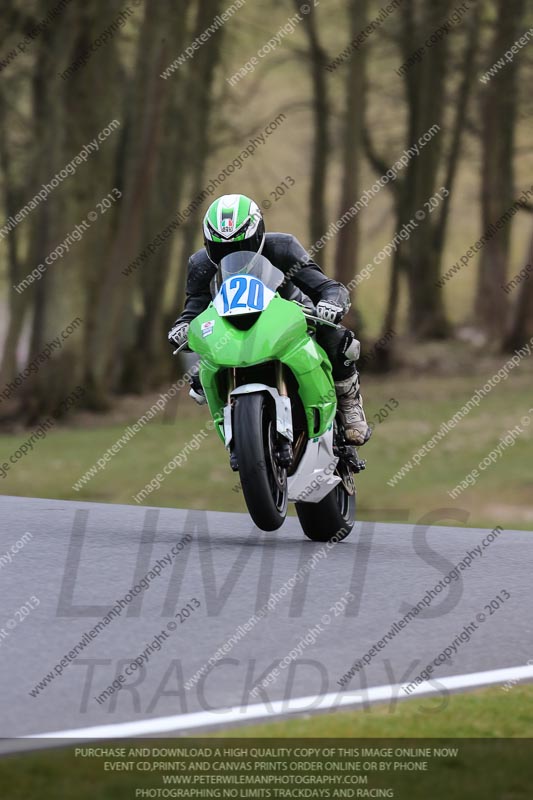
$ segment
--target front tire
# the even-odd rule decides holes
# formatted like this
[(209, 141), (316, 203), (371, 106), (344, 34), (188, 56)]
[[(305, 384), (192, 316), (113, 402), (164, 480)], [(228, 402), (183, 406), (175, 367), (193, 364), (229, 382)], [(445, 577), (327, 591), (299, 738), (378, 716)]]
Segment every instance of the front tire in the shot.
[(286, 517), (288, 503), (287, 470), (276, 463), (275, 452), (275, 442), (277, 437), (276, 416), (272, 406), (262, 394), (241, 395), (236, 398), (233, 414), (233, 430), (234, 450), (237, 460), (244, 498), (250, 515), (258, 528), (265, 531), (277, 530), (283, 523)]
[(354, 526), (356, 509), (355, 494), (348, 494), (342, 482), (317, 503), (296, 502), (295, 506), (300, 523), (306, 536), (313, 541), (317, 542), (342, 541), (350, 534)]

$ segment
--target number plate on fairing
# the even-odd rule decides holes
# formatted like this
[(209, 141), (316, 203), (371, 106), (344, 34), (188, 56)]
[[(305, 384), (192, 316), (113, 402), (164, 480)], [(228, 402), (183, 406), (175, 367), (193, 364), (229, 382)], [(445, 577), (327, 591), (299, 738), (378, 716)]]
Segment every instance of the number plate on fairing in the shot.
[(213, 302), (214, 307), (220, 316), (225, 316), (263, 312), (276, 294), (259, 279), (251, 275), (234, 275), (225, 280)]

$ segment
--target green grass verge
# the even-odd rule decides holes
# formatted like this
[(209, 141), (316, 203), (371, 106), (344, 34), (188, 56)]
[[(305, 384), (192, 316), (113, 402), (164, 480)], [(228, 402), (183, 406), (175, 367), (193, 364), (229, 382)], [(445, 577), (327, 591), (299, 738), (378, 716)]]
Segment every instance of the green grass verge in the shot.
[(348, 738), (508, 738), (533, 736), (533, 685), (524, 684), (513, 687), (507, 691), (500, 687), (468, 693), (417, 699), (385, 705), (372, 705), (363, 710), (332, 713), (249, 726), (224, 732), (224, 736), (270, 737), (293, 738), (307, 737)]
[[(533, 467), (530, 456), (533, 423), (512, 446), (503, 451), (497, 463), (483, 472), (477, 484), (452, 500), (448, 494), (498, 443), (503, 433), (518, 424), (532, 404), (530, 376), (514, 374), (498, 386), (408, 474), (393, 488), (386, 483), (404, 464), (473, 393), (493, 372), (490, 366), (485, 374), (456, 377), (418, 377), (396, 376), (384, 379), (365, 378), (363, 382), (367, 416), (376, 426), (373, 438), (360, 453), (367, 459), (368, 469), (358, 477), (358, 519), (417, 521), (433, 510), (453, 507), (464, 510), (467, 526), (532, 529), (533, 513), (531, 502)], [(59, 427), (35, 443), (33, 451), (10, 468), (0, 487), (3, 494), (104, 502), (134, 504), (133, 497), (207, 424), (208, 412), (193, 405), (184, 392), (178, 403), (176, 418), (163, 425), (158, 419), (147, 425), (78, 492), (72, 486), (120, 437), (128, 426), (150, 406), (151, 399), (139, 399), (135, 410), (117, 424), (97, 417), (78, 419), (75, 427)], [(236, 475), (229, 469), (226, 451), (212, 430), (196, 449), (188, 453), (187, 462), (166, 477), (159, 489), (147, 495), (144, 505), (246, 512)], [(30, 434), (27, 430), (19, 435), (0, 436), (0, 463), (6, 460)], [(382, 422), (377, 424), (376, 413), (392, 398), (400, 405)], [(446, 516), (435, 515), (434, 524), (447, 524)]]
[[(500, 739), (531, 736), (533, 728), (533, 686), (517, 686), (507, 693), (500, 688), (447, 698), (413, 700), (393, 706), (373, 706), (364, 711), (340, 713), (278, 722), (266, 725), (236, 728), (209, 738), (213, 747), (220, 738), (244, 739), (267, 738), (281, 739), (324, 738), (349, 739), (408, 739), (413, 747), (437, 746), (438, 742), (427, 742), (423, 739), (454, 739), (446, 744), (460, 748), (457, 759), (432, 759), (429, 772), (407, 773), (399, 772), (370, 776), (369, 785), (392, 787), (396, 797), (422, 800), (454, 797), (466, 800), (503, 800), (525, 800), (531, 797), (531, 740), (506, 742)], [(162, 785), (160, 774), (153, 772), (104, 772), (103, 759), (75, 758), (72, 748), (31, 754), (13, 756), (0, 760), (0, 781), (2, 800), (71, 800), (118, 800), (135, 797), (135, 790)], [(184, 740), (166, 740), (128, 742), (132, 746), (185, 746)], [(467, 740), (484, 738), (501, 741), (473, 742)], [(121, 742), (107, 742), (109, 746), (124, 746)], [(397, 746), (393, 740), (382, 745)], [(265, 748), (274, 745), (264, 741)]]

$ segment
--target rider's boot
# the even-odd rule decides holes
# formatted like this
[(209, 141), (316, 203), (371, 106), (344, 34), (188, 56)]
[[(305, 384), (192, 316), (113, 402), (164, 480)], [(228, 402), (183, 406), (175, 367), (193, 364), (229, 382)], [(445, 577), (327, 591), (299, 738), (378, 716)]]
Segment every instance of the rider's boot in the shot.
[(358, 446), (364, 445), (368, 440), (372, 433), (372, 429), (367, 423), (363, 407), (363, 401), (360, 390), (359, 376), (357, 372), (354, 375), (344, 380), (335, 382), (335, 387), (337, 395), (338, 410), (342, 419), (344, 425), (346, 440), (351, 444)]

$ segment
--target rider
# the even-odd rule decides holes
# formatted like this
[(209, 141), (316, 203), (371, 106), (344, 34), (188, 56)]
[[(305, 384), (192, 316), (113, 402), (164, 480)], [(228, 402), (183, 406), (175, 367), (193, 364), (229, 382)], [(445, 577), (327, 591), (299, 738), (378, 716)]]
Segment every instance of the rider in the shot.
[[(309, 299), (316, 307), (314, 311), (318, 317), (338, 324), (351, 306), (348, 290), (341, 284), (327, 277), (294, 236), (282, 233), (266, 233), (262, 213), (254, 201), (243, 195), (226, 195), (214, 200), (203, 219), (204, 247), (189, 258), (185, 307), (167, 336), (173, 345), (179, 346), (187, 342), (189, 322), (206, 309), (211, 301), (210, 283), (222, 258), (237, 251), (247, 251), (260, 253), (285, 274), (286, 278), (279, 291), (283, 297), (309, 305)], [(338, 329), (317, 324), (316, 339), (326, 352), (331, 361), (339, 411), (344, 422), (346, 438), (351, 444), (362, 446), (369, 439), (372, 431), (366, 421), (359, 386), (359, 377), (355, 363), (359, 356), (360, 346), (353, 333), (342, 326)]]

